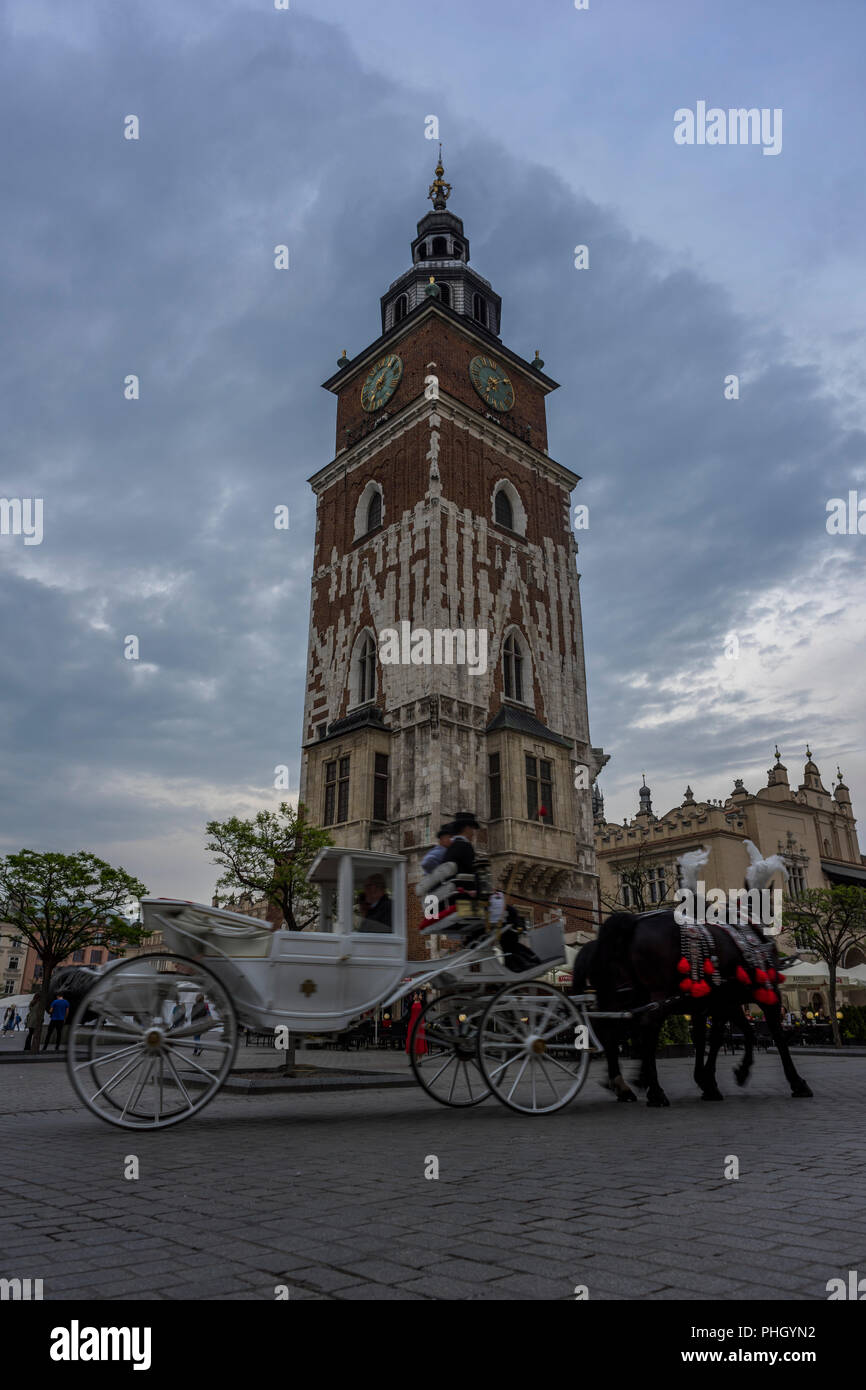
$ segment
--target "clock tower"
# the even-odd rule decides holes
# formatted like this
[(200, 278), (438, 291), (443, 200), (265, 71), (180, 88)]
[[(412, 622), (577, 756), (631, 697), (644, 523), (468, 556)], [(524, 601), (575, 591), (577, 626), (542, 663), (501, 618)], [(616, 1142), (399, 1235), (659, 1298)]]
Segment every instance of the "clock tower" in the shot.
[[(590, 746), (576, 545), (570, 524), (570, 496), (580, 477), (548, 456), (544, 398), (557, 387), (538, 355), (530, 362), (500, 341), (501, 297), (469, 264), (469, 244), (460, 219), (450, 211), (441, 155), (429, 193), (433, 208), (418, 223), (409, 267), (381, 297), (382, 335), (350, 359), (344, 354), (324, 387), (337, 397), (336, 456), (310, 479), (317, 503), (300, 793), (313, 821), (327, 827), (336, 843), (404, 853), (412, 886), (440, 823), (467, 808), (483, 823), (476, 845), (490, 856), (493, 882), (512, 894), (518, 910), (538, 923), (553, 905), (565, 910), (569, 933), (591, 929), (598, 896), (590, 789), (607, 756)], [(423, 925), (420, 904), (410, 886), (410, 927)], [(425, 956), (426, 941), (410, 932), (410, 956)]]

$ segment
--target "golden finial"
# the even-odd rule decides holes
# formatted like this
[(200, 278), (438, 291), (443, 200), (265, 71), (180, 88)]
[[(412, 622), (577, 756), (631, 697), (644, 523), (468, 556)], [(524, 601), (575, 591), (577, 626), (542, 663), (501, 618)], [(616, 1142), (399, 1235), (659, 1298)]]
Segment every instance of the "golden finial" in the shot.
[(442, 147), (440, 141), (439, 158), (435, 171), (435, 178), (428, 191), (428, 197), (433, 203), (434, 210), (445, 210), (448, 199), (451, 193), (451, 184), (443, 180), (444, 168), (442, 161)]

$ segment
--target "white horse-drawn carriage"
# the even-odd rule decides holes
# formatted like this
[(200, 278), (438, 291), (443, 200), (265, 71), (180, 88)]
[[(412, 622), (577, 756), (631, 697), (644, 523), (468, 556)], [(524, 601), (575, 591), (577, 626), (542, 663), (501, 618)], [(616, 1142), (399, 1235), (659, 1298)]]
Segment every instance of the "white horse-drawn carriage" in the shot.
[[(70, 1027), (67, 1065), (74, 1087), (87, 1106), (103, 1120), (125, 1128), (158, 1129), (182, 1121), (203, 1108), (219, 1090), (234, 1065), (240, 1026), (273, 1033), (277, 1047), (288, 1033), (338, 1033), (374, 1009), (418, 992), (428, 998), (409, 1035), (408, 1052), (416, 1078), (431, 1097), (449, 1106), (472, 1106), (492, 1094), (512, 1109), (534, 1114), (558, 1111), (577, 1094), (586, 1076), (590, 1046), (597, 1046), (583, 998), (571, 998), (538, 978), (565, 959), (563, 921), (556, 918), (523, 937), (535, 958), (528, 969), (513, 969), (485, 899), (462, 902), (460, 914), (439, 929), (452, 937), (452, 949), (438, 959), (410, 965), (406, 950), (406, 862), (403, 856), (330, 847), (320, 852), (308, 876), (320, 892), (316, 928), (290, 932), (227, 910), (170, 899), (146, 899), (143, 905), (145, 929), (161, 933), (166, 950), (118, 961), (98, 973), (77, 1006)], [(373, 880), (382, 896), (372, 910), (364, 886)]]

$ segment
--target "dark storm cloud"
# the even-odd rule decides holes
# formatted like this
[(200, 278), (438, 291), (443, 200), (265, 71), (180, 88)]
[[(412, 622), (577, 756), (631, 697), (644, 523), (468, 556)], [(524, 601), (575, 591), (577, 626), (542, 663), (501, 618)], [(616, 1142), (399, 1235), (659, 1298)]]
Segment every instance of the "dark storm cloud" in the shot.
[[(345, 346), (351, 355), (379, 334), (378, 296), (405, 267), (436, 150), (422, 135), (431, 93), (405, 90), (360, 67), (338, 31), (293, 13), (290, 24), (254, 12), (221, 16), (193, 4), (187, 34), (177, 16), (161, 30), (157, 11), (102, 7), (85, 46), (45, 33), (3, 43), (0, 115), (10, 140), (0, 245), (7, 338), (14, 345), (3, 366), (3, 494), (45, 497), (45, 542), (37, 548), (2, 538), (4, 844), (100, 849), (115, 841), (150, 843), (167, 832), (190, 833), (230, 807), (233, 787), (270, 789), (275, 763), (298, 769), (314, 506), (305, 479), (333, 456), (333, 400), (318, 388)], [(647, 694), (622, 683), (624, 672), (645, 671), (652, 687), (684, 654), (710, 659), (745, 603), (825, 547), (824, 502), (862, 457), (862, 438), (842, 432), (815, 371), (790, 364), (772, 330), (735, 314), (723, 293), (541, 169), (516, 162), (483, 131), (468, 131), (447, 150), (453, 209), (465, 219), (474, 263), (503, 296), (503, 339), (530, 358), (536, 346), (564, 389), (550, 400), (551, 454), (586, 477), (576, 496), (591, 505), (591, 526), (580, 542), (595, 740), (621, 745)], [(653, 735), (658, 756), (698, 747), (709, 767), (732, 747), (723, 727), (687, 727)], [(756, 695), (744, 747), (764, 747), (772, 723)], [(182, 798), (155, 808), (152, 788), (202, 784), (201, 805)], [(723, 377), (741, 373), (741, 400), (723, 400)], [(289, 536), (272, 528), (277, 503), (291, 506)], [(210, 877), (202, 862), (190, 866), (191, 888), (201, 895)], [(123, 660), (125, 635), (140, 637), (140, 665)], [(573, 269), (574, 244), (590, 245), (591, 270)], [(141, 377), (141, 400), (122, 399), (128, 372)], [(125, 115), (141, 118), (141, 140), (122, 139)], [(273, 248), (288, 243), (292, 269), (274, 270)]]

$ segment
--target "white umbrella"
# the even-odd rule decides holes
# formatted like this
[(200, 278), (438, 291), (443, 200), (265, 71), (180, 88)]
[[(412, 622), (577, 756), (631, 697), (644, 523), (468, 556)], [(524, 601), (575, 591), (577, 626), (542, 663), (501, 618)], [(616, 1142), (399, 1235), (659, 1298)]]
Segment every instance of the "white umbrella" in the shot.
[[(825, 983), (829, 981), (829, 969), (826, 963), (822, 961), (816, 962), (800, 962), (799, 964), (785, 967), (783, 971), (786, 983), (791, 980), (817, 980)], [(858, 977), (855, 972), (837, 969), (836, 976), (837, 983), (846, 984), (856, 984), (866, 980), (866, 973)]]

